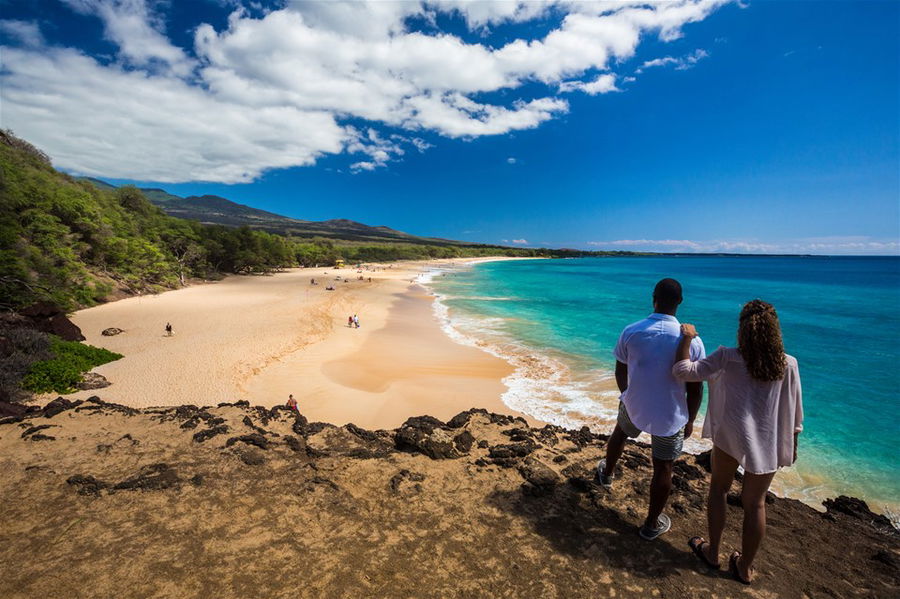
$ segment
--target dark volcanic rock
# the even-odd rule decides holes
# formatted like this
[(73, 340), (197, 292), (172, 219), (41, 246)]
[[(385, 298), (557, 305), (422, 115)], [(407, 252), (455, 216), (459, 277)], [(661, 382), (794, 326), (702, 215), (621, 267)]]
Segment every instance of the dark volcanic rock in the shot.
[(462, 453), (469, 453), (475, 441), (474, 436), (468, 431), (463, 431), (454, 437), (453, 442), (456, 449)]
[(489, 457), (496, 459), (522, 458), (534, 452), (537, 448), (537, 444), (530, 440), (525, 441), (527, 442), (506, 444), (502, 444), (490, 447), (489, 452)]
[(104, 329), (101, 333), (101, 335), (106, 336), (114, 336), (126, 332), (122, 329), (114, 327)]
[(28, 438), (31, 441), (55, 441), (56, 439), (55, 437), (38, 433), (33, 435)]
[(361, 428), (352, 423), (350, 423), (344, 426), (345, 429), (363, 440), (371, 442), (376, 442), (382, 440), (378, 433)]
[(551, 493), (553, 489), (561, 480), (560, 476), (551, 468), (539, 460), (529, 457), (524, 462), (519, 468), (520, 473), (533, 488), (528, 488), (529, 494), (536, 495), (547, 494)]
[[(243, 424), (249, 428), (253, 429), (257, 433), (261, 435), (281, 436), (276, 433), (267, 430), (255, 424), (249, 416), (245, 416), (242, 421)], [(265, 420), (265, 423), (268, 423), (268, 415)]]
[(511, 441), (515, 442), (534, 441), (534, 436), (531, 430), (527, 428), (515, 428), (506, 430), (500, 432), (509, 437)]
[(302, 437), (308, 434), (308, 430), (309, 424), (308, 419), (300, 413), (296, 413), (294, 422), (292, 426), (292, 429), (294, 433)]
[(109, 487), (109, 484), (94, 477), (89, 475), (82, 475), (73, 475), (66, 480), (67, 484), (78, 487), (78, 494), (85, 495), (99, 495), (100, 491)]
[(708, 473), (712, 473), (711, 460), (711, 452), (712, 451), (708, 450), (696, 455), (694, 459), (697, 465), (699, 466)]
[(58, 397), (47, 404), (43, 409), (42, 413), (45, 418), (51, 418), (64, 411), (72, 409), (84, 403), (80, 400), (74, 402), (61, 397)]
[(642, 467), (647, 467), (651, 466), (651, 461), (649, 457), (643, 453), (630, 449), (625, 449), (621, 458), (621, 462), (624, 467), (631, 469), (638, 469)]
[(25, 438), (39, 431), (58, 426), (56, 425), (52, 425), (46, 424), (44, 425), (32, 426), (27, 429), (22, 433), (21, 438)]
[(225, 446), (230, 447), (236, 443), (240, 442), (258, 447), (266, 451), (269, 447), (269, 441), (260, 434), (255, 433), (253, 434), (243, 435), (230, 438), (227, 440)]
[(595, 441), (596, 437), (591, 432), (587, 426), (583, 426), (579, 431), (569, 431), (567, 435), (568, 439), (576, 445), (580, 447), (583, 447)]
[(159, 463), (143, 467), (137, 475), (113, 486), (111, 490), (139, 490), (146, 491), (167, 489), (178, 485), (181, 481), (176, 471), (167, 464), (163, 463)]
[(41, 411), (41, 408), (37, 406), (28, 406), (17, 403), (5, 401), (0, 401), (0, 418), (7, 419), (8, 422), (14, 422), (23, 418), (30, 414), (33, 414)]
[(451, 436), (450, 429), (439, 420), (430, 416), (409, 418), (397, 431), (395, 437), (395, 442), (398, 449), (413, 450), (427, 455), (433, 459), (448, 459), (460, 457), (472, 447), (470, 443), (465, 451), (460, 450), (466, 446), (467, 438), (463, 437), (457, 441), (465, 433), (461, 433), (455, 437)]
[(860, 520), (869, 524), (880, 530), (887, 532), (896, 532), (888, 518), (883, 515), (876, 514), (870, 510), (866, 502), (860, 499), (841, 495), (834, 499), (826, 499), (823, 503), (828, 513), (838, 512)]
[(83, 380), (76, 384), (76, 388), (82, 390), (90, 390), (103, 388), (107, 387), (111, 384), (104, 376), (97, 373), (88, 372), (83, 375), (82, 379)]
[(80, 328), (70, 321), (59, 307), (49, 302), (39, 302), (19, 311), (20, 315), (26, 317), (31, 327), (42, 332), (56, 335), (67, 341), (84, 341), (85, 339), (81, 332)]
[(296, 452), (303, 451), (306, 447), (305, 439), (302, 437), (299, 438), (291, 435), (288, 435), (283, 437), (285, 443), (291, 450)]
[(193, 435), (193, 442), (201, 443), (215, 436), (229, 432), (229, 428), (223, 424), (198, 432)]

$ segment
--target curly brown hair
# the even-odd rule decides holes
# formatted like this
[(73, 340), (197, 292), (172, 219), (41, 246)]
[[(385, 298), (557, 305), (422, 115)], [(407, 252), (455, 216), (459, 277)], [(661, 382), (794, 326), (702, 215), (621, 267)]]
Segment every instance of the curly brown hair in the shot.
[(738, 334), (738, 348), (752, 378), (762, 381), (777, 381), (784, 377), (786, 361), (778, 315), (772, 305), (758, 299), (746, 303), (740, 314)]

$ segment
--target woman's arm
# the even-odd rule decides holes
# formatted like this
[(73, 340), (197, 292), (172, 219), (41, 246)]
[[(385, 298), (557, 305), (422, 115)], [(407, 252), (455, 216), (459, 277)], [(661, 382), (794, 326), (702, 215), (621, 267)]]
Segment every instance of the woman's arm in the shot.
[(695, 361), (690, 360), (690, 349), (693, 338), (698, 336), (696, 329), (693, 325), (685, 323), (682, 327), (682, 336), (676, 349), (675, 362), (672, 368), (672, 374), (678, 380), (686, 382), (700, 382), (708, 379), (724, 368), (727, 358), (721, 347), (705, 358)]

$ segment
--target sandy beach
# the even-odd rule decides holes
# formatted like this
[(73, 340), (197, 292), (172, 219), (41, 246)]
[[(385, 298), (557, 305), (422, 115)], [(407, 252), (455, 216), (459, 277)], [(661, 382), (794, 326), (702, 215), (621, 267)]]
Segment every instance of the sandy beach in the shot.
[[(477, 349), (457, 344), (444, 334), (432, 313), (431, 296), (413, 280), (431, 267), (459, 265), (472, 259), (374, 265), (360, 273), (354, 268), (296, 269), (268, 276), (233, 276), (217, 283), (198, 285), (153, 296), (135, 297), (76, 312), (71, 319), (82, 329), (88, 343), (121, 353), (126, 357), (95, 369), (113, 384), (102, 392), (111, 401), (134, 407), (192, 404), (209, 405), (240, 400), (267, 407), (283, 404), (292, 393), (308, 418), (340, 425), (351, 422), (371, 429), (397, 427), (410, 416), (428, 414), (444, 419), (472, 406), (502, 413), (514, 413), (499, 400), (506, 388), (501, 381), (513, 371), (508, 363)], [(109, 338), (100, 332), (111, 326), (126, 332)], [(360, 318), (360, 328), (348, 327), (347, 319), (355, 313)], [(66, 397), (81, 400), (96, 393), (92, 391), (82, 391)], [(167, 337), (164, 326), (171, 322), (174, 334)]]

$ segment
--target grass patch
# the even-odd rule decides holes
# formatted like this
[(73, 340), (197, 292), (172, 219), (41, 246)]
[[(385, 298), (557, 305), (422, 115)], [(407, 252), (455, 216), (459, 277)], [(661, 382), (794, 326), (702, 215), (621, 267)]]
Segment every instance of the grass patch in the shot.
[(77, 342), (65, 341), (57, 337), (51, 337), (50, 350), (52, 358), (33, 363), (22, 381), (23, 388), (36, 393), (70, 393), (75, 391), (77, 384), (82, 381), (82, 375), (97, 366), (123, 358), (121, 354)]

